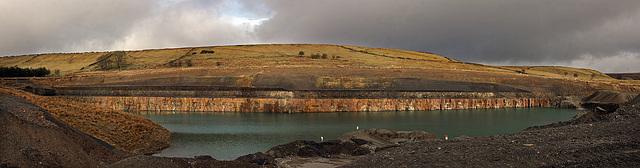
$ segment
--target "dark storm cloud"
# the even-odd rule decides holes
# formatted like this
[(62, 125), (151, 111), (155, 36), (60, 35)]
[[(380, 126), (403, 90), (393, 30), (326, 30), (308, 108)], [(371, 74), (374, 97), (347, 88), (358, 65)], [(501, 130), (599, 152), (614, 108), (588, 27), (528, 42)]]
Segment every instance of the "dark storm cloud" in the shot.
[(269, 1), (268, 5), (274, 12), (272, 19), (266, 22), (260, 27), (259, 34), (264, 42), (298, 42), (348, 44), (435, 52), (442, 55), (466, 61), (509, 64), (536, 63), (550, 63), (563, 62), (568, 65), (573, 62), (579, 66), (577, 61), (588, 57), (592, 60), (601, 58), (617, 56), (626, 52), (637, 53), (640, 48), (640, 1), (613, 1), (591, 0), (569, 1), (547, 0), (524, 1), (504, 0), (404, 0), (397, 1), (376, 0), (353, 0), (345, 1)]
[(237, 11), (232, 14), (241, 14), (248, 9), (259, 15), (267, 11), (258, 5), (246, 5), (260, 3), (229, 0), (218, 1), (204, 0), (99, 0), (94, 1), (80, 0), (1, 0), (0, 5), (0, 56), (40, 53), (45, 52), (70, 52), (120, 50), (127, 50), (189, 46), (216, 45), (257, 43), (254, 37), (253, 28), (261, 19), (249, 20), (234, 16), (228, 15), (224, 12)]
[(40, 52), (55, 52), (79, 50), (107, 50), (111, 43), (127, 34), (133, 25), (149, 14), (149, 10), (138, 10), (155, 7), (153, 1), (147, 0), (138, 0), (134, 1), (124, 0), (95, 1), (77, 0), (58, 1), (26, 0), (2, 0), (0, 4), (0, 21), (2, 25), (0, 29), (0, 55), (7, 55), (26, 54)]
[(326, 43), (404, 49), (418, 51), (427, 51), (464, 61), (505, 65), (562, 65), (595, 69), (608, 72), (640, 71), (640, 35), (640, 1), (636, 0), (318, 0), (123, 0), (88, 1), (84, 0), (1, 0), (0, 8), (0, 56), (52, 52), (69, 52), (140, 49), (191, 46), (220, 45), (259, 43)]

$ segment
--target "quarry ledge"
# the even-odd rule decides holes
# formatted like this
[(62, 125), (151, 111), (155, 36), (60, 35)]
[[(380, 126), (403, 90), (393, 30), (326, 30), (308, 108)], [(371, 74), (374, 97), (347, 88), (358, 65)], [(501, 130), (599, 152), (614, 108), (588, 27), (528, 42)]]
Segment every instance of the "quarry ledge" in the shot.
[(266, 112), (289, 113), (324, 112), (353, 112), (386, 111), (416, 111), (439, 110), (471, 109), (509, 108), (532, 107), (547, 107), (553, 100), (550, 98), (483, 98), (477, 99), (473, 98), (453, 99), (447, 98), (425, 99), (344, 99), (340, 98), (320, 99), (288, 98), (214, 98), (192, 97), (142, 97), (120, 96), (60, 96), (63, 98), (69, 99), (104, 107), (125, 111), (158, 111), (211, 112)]

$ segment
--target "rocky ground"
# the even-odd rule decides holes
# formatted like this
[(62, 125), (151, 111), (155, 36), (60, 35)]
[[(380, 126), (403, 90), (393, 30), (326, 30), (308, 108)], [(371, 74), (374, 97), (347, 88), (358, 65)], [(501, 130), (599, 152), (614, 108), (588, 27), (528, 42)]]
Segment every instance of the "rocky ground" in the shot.
[(503, 135), (468, 138), (456, 138), (445, 141), (428, 141), (403, 145), (359, 157), (354, 161), (343, 167), (640, 167), (640, 105), (629, 105), (613, 113), (598, 116), (584, 120), (574, 120), (552, 124), (547, 126), (533, 127), (520, 132)]

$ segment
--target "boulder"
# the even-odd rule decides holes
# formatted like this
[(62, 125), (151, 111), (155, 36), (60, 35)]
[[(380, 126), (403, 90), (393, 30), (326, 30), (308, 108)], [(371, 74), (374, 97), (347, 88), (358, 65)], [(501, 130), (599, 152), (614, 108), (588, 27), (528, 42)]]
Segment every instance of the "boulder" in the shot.
[(581, 110), (585, 110), (581, 105), (581, 104), (583, 97), (577, 96), (560, 96), (562, 97), (557, 97), (550, 105), (553, 107), (557, 108), (570, 109)]

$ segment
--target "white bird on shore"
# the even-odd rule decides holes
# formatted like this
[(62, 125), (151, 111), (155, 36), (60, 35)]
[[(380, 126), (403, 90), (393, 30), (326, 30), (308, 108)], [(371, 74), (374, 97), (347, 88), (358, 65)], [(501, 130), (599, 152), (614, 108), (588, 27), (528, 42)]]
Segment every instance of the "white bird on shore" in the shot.
[(324, 139), (321, 135), (321, 142), (323, 142), (323, 138)]
[(359, 130), (359, 126), (356, 126), (356, 130)]

